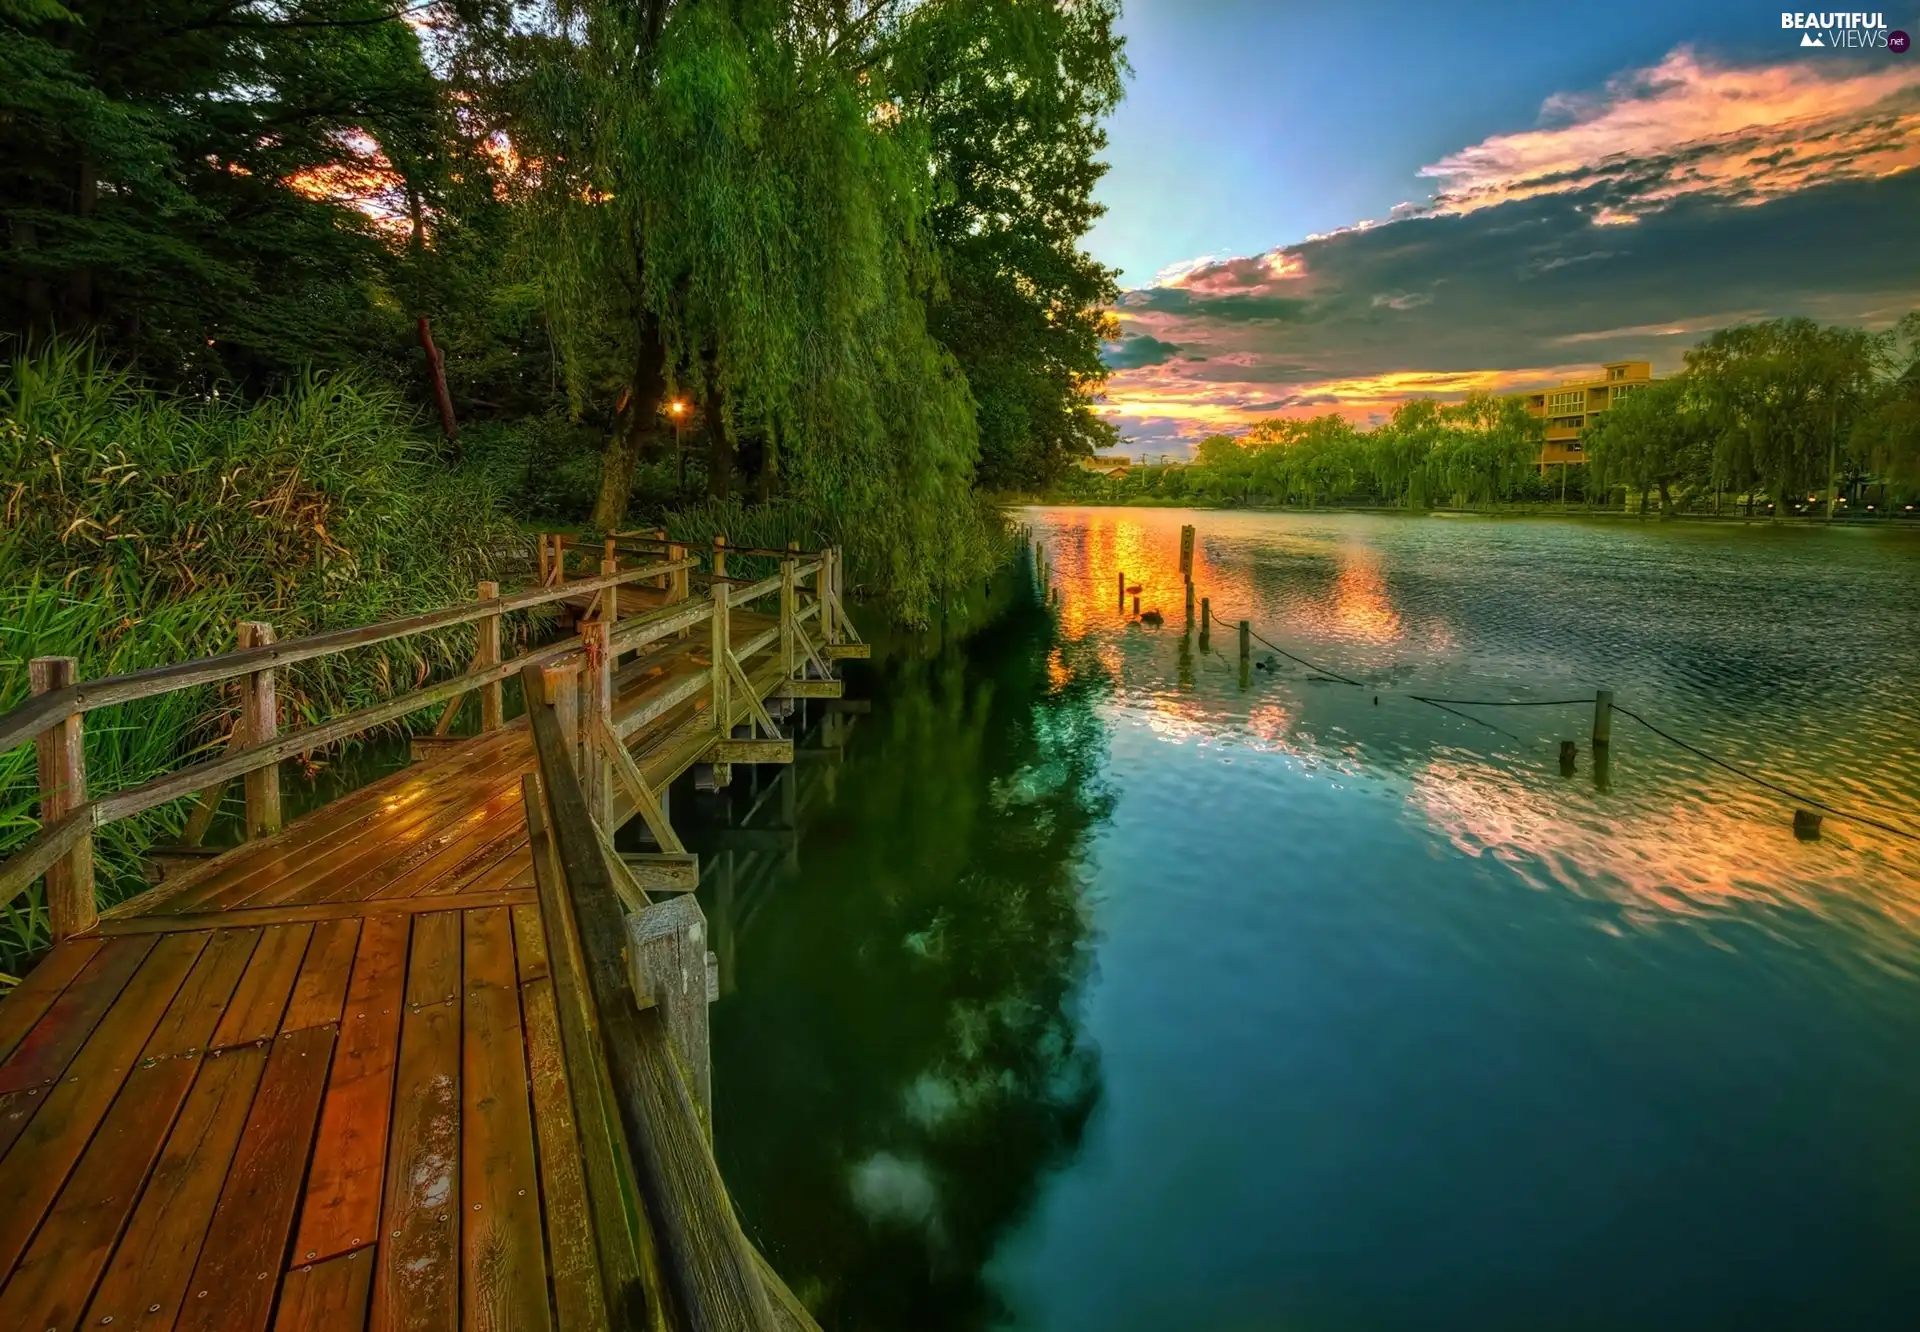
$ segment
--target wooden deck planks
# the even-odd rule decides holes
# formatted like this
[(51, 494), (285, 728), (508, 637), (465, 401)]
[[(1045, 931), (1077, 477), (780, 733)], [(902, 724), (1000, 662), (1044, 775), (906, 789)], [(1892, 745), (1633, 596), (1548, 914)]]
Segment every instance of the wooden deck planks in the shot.
[[(607, 1324), (584, 1162), (518, 786), (534, 760), (524, 727), (514, 726), (345, 796), (273, 838), (242, 846), (108, 916), (101, 935), (58, 945), (0, 1009), (0, 1329), (92, 1326), (213, 1329), (598, 1328)], [(685, 689), (704, 664), (704, 638), (694, 635), (636, 659), (619, 674), (616, 714), (652, 718), (634, 739), (655, 782), (685, 767), (697, 738), (668, 723), (700, 717), (707, 700)], [(758, 693), (767, 662), (746, 663)]]
[(206, 1235), (177, 1327), (187, 1332), (264, 1332), (272, 1313), (336, 1036), (333, 1026), (318, 1026), (287, 1033), (274, 1042)]
[(57, 943), (0, 1003), (0, 1062), (7, 1060), (34, 1026), (99, 950), (102, 942), (96, 938), (80, 938)]
[(171, 1328), (188, 1292), (188, 1285), (266, 1062), (266, 1049), (256, 1044), (197, 1058), (198, 1076), (86, 1313), (87, 1326), (145, 1329)]
[(305, 923), (265, 926), (231, 1002), (209, 1041), (213, 1048), (224, 1048), (266, 1039), (277, 1034), (315, 926)]
[[(324, 843), (338, 845), (370, 834), (378, 835), (382, 824), (415, 806), (455, 792), (450, 779), (473, 768), (500, 761), (498, 753), (463, 751), (434, 764), (405, 768), (349, 793), (293, 823), (279, 835), (234, 847), (214, 860), (112, 909), (108, 917), (195, 910), (193, 903), (208, 899), (237, 884), (269, 885), (310, 865), (314, 847)], [(499, 744), (525, 743), (524, 736), (502, 732)]]
[(313, 1265), (302, 1265), (286, 1275), (273, 1328), (275, 1332), (354, 1332), (365, 1327), (368, 1315), (375, 1250), (362, 1248)]
[(112, 1106), (0, 1296), (0, 1328), (73, 1327), (80, 1316), (199, 1072), (198, 1052), (208, 1038), (244, 966), (256, 931), (238, 931), (229, 936), (215, 935), (201, 951), (146, 1044), (141, 1065), (128, 1074)]
[(58, 1194), (207, 940), (207, 934), (165, 936), (150, 952), (57, 1083), (41, 1092), (42, 1104), (0, 1163), (0, 1272), (10, 1271)]
[(415, 917), (406, 988), (407, 1011), (402, 1021), (370, 1324), (378, 1332), (451, 1328), (458, 1325), (460, 1276), (458, 1245), (460, 1230), (461, 1067), (459, 987), (462, 947), (459, 913), (436, 913)]
[(285, 1032), (339, 1021), (353, 966), (363, 921), (348, 918), (322, 922), (314, 925), (310, 942), (279, 1029)]
[(548, 1252), (557, 1325), (566, 1332), (605, 1328), (608, 1324), (581, 1151), (575, 1125), (571, 1090), (568, 1086), (551, 978), (540, 976), (522, 986), (525, 1035), (547, 1223)]
[(103, 944), (49, 1005), (42, 1018), (22, 1038), (0, 1069), (0, 1094), (47, 1086), (57, 1079), (153, 948), (153, 940), (116, 940)]
[(408, 916), (382, 916), (364, 922), (341, 1023), (340, 1038), (327, 1091), (293, 1252), (297, 1263), (327, 1260), (377, 1239), (394, 1069), (398, 1049), (411, 921)]
[(479, 1329), (550, 1329), (551, 1324), (526, 1060), (511, 917), (505, 908), (464, 912), (465, 979), (462, 1075), (461, 1222), (462, 1309), (467, 1326)]

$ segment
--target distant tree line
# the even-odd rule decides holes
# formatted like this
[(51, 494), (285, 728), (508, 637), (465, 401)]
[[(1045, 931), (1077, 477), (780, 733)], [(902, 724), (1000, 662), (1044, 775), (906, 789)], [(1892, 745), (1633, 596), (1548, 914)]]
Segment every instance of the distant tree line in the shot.
[(1819, 504), (1836, 510), (1870, 493), (1891, 503), (1920, 496), (1920, 312), (1879, 333), (1788, 318), (1721, 330), (1687, 352), (1682, 372), (1634, 392), (1597, 418), (1581, 438), (1585, 464), (1541, 468), (1544, 422), (1527, 411), (1522, 397), (1475, 394), (1455, 404), (1410, 400), (1370, 430), (1336, 415), (1264, 421), (1239, 436), (1220, 434), (1201, 440), (1191, 465), (1130, 468), (1125, 478), (1079, 475), (1066, 488), (1075, 497), (1123, 502), (1243, 501), (1280, 504), (1362, 504), (1411, 508), (1564, 500), (1590, 505), (1634, 505), (1663, 512), (1743, 510), (1787, 514)]

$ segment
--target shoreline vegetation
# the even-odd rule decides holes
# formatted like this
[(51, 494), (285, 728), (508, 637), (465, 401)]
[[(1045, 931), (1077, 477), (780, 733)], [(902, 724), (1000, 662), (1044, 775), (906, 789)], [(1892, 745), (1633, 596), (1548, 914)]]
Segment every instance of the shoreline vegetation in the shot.
[(1240, 435), (1214, 434), (1200, 441), (1191, 463), (1130, 467), (1118, 476), (1082, 469), (1040, 492), (1058, 502), (1376, 506), (1405, 511), (1559, 505), (1597, 512), (1699, 516), (1738, 510), (1743, 518), (1919, 511), (1920, 459), (1920, 311), (1880, 333), (1792, 318), (1722, 329), (1686, 352), (1682, 371), (1636, 391), (1589, 426), (1580, 437), (1583, 464), (1540, 464), (1546, 422), (1528, 412), (1523, 396), (1470, 395), (1462, 402), (1408, 401), (1368, 429), (1336, 414), (1262, 421)]

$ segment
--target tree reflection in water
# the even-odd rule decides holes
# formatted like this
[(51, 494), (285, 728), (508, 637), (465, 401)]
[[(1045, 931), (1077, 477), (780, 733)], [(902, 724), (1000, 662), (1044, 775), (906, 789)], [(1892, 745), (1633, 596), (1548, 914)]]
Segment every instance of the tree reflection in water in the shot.
[(827, 1329), (983, 1329), (1003, 1313), (981, 1272), (1000, 1239), (1031, 1204), (1043, 1175), (1074, 1153), (1099, 1092), (1097, 1055), (1080, 1035), (1074, 1010), (1090, 957), (1081, 862), (1090, 833), (1112, 807), (1101, 779), (1107, 744), (1094, 705), (1111, 687), (1098, 660), (1057, 643), (1052, 618), (1028, 601), (969, 635), (906, 637), (876, 644), (873, 668), (857, 672), (851, 692), (873, 697), (871, 716), (827, 718), (827, 739), (846, 741), (842, 762), (799, 762), (748, 824), (793, 820), (802, 831), (791, 855), (771, 835), (728, 833), (712, 825), (742, 819), (757, 803), (741, 781), (724, 801), (704, 801), (689, 828), (708, 869), (701, 894), (727, 974), (713, 1016), (717, 1154), (750, 1233)]

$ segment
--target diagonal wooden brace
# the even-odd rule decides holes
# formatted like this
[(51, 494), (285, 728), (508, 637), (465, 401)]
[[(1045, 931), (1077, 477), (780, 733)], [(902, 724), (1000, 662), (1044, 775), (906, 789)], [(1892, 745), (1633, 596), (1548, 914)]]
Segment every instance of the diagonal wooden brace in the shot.
[(657, 797), (628, 751), (602, 719), (595, 716), (594, 741), (610, 759), (616, 778), (625, 789), (663, 852), (684, 853), (686, 849), (674, 831)]
[(748, 705), (750, 716), (757, 725), (763, 728), (767, 738), (780, 738), (780, 733), (748, 679), (737, 658), (729, 650), (725, 655), (729, 673), (738, 685)]

